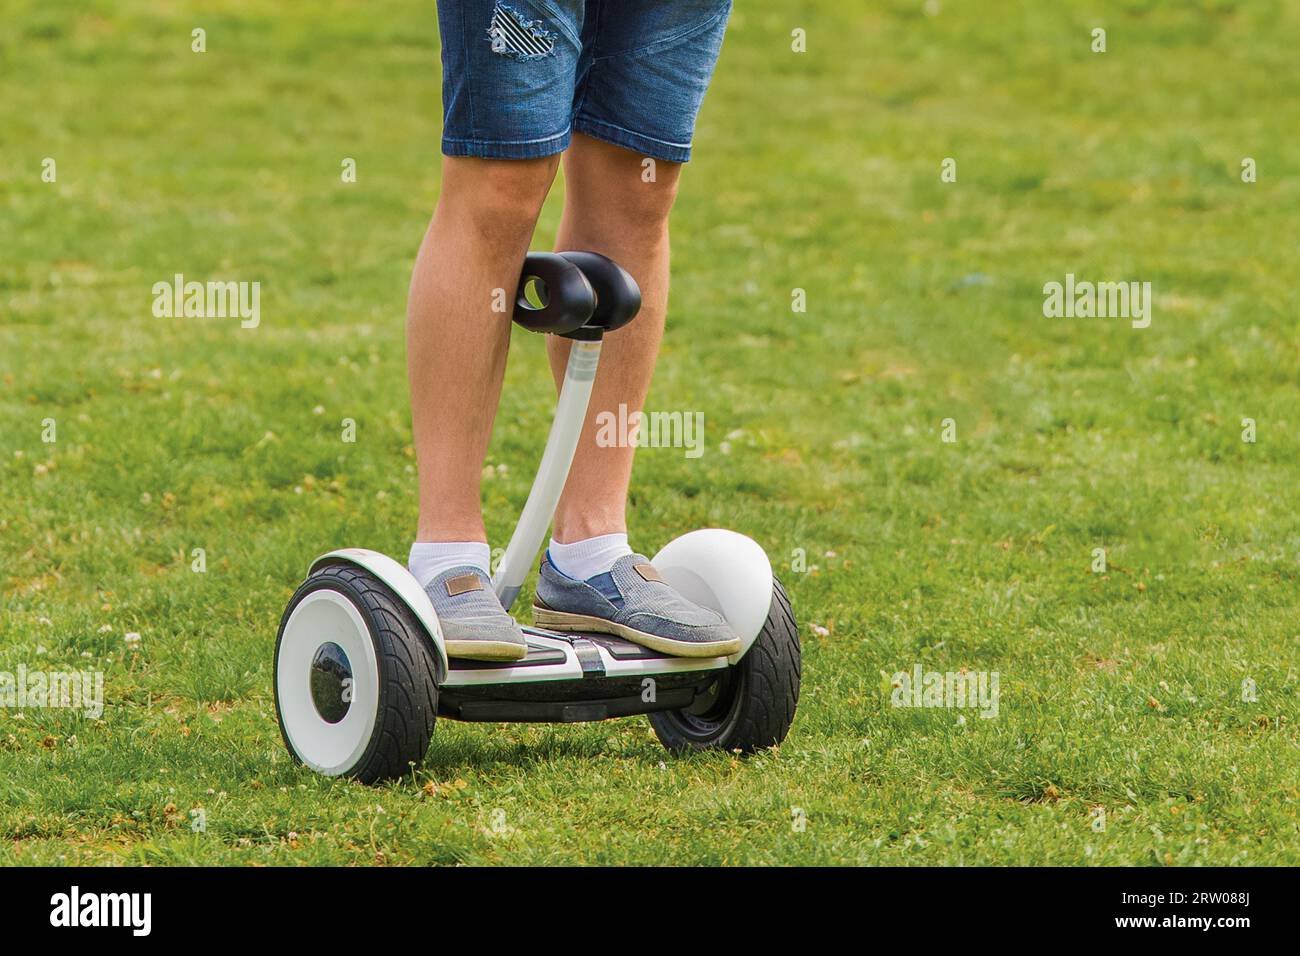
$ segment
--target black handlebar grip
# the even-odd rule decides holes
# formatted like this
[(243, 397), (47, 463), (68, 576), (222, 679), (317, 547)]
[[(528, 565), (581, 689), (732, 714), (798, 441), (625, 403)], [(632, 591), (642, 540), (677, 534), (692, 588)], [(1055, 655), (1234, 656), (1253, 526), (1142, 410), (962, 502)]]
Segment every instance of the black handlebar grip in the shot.
[(597, 338), (629, 323), (638, 313), (642, 303), (639, 287), (635, 280), (626, 270), (604, 255), (587, 251), (567, 251), (559, 254), (565, 259), (579, 268), (593, 287), (596, 299), (594, 311), (583, 326), (565, 334), (573, 338)]
[[(536, 332), (565, 335), (582, 328), (592, 316), (596, 306), (596, 291), (579, 266), (558, 254), (549, 252), (531, 252), (526, 257), (519, 281), (513, 313), (513, 320), (523, 327)], [(537, 307), (528, 301), (525, 292), (530, 282), (534, 282), (541, 287), (535, 291), (545, 304)]]

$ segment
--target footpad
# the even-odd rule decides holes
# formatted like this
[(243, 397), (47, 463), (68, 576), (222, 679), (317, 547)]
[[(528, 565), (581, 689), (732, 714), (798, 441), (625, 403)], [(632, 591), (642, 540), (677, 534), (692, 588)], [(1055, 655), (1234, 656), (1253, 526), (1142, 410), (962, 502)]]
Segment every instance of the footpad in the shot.
[(583, 634), (583, 638), (602, 647), (616, 660), (649, 660), (676, 659), (672, 656), (642, 646), (613, 635), (591, 634)]
[(523, 660), (513, 661), (486, 661), (463, 658), (450, 658), (449, 663), (451, 670), (477, 670), (502, 669), (559, 664), (563, 664), (567, 659), (564, 651), (560, 648), (529, 642), (527, 655)]

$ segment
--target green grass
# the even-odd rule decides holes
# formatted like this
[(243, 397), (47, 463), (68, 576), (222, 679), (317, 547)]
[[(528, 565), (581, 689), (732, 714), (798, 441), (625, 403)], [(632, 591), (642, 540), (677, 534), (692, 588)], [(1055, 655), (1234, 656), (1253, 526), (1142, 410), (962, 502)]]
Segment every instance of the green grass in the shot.
[[(782, 748), (744, 761), (727, 754), (668, 758), (642, 719), (566, 727), (439, 723), (427, 762), (408, 779), (377, 789), (318, 778), (292, 764), (279, 740), (269, 679), (278, 616), (313, 556), (345, 542), (403, 555), (416, 519), (402, 330), (409, 264), (436, 196), (439, 75), (433, 3), (125, 3), (16, 0), (0, 27), (0, 669), (102, 669), (108, 706), (100, 721), (57, 710), (0, 711), (0, 861), (12, 863), (495, 863), (1268, 864), (1300, 862), (1300, 521), (1300, 364), (1293, 283), (1300, 202), (1300, 75), (1293, 69), (1300, 5), (1276, 0), (943, 3), (936, 16), (912, 0), (858, 6), (827, 0), (769, 10), (739, 3), (674, 216), (674, 300), (650, 407), (705, 412), (707, 453), (644, 449), (633, 487), (632, 541), (645, 551), (694, 526), (729, 525), (760, 540), (787, 583), (804, 636), (803, 698)], [(526, 493), (552, 402), (540, 338), (517, 334), (489, 463), (510, 466), (484, 485), (490, 533), (500, 546)], [(1070, 272), (1087, 279), (1152, 281), (1157, 299), (1150, 329), (1116, 319), (1044, 319), (1041, 286)], [(262, 323), (153, 318), (150, 286), (174, 275), (262, 282)], [(1000, 673), (998, 718), (889, 706), (890, 674), (923, 667)], [(545, 210), (535, 245), (547, 247), (558, 222), (558, 191)], [(1108, 29), (1108, 53), (1090, 52), (1092, 27)], [(958, 182), (939, 182), (942, 158), (958, 160)], [(808, 30), (808, 53), (790, 52), (792, 28)], [(190, 53), (192, 28), (206, 28), (208, 53)], [(357, 159), (359, 182), (339, 181), (344, 157)], [(791, 289), (807, 290), (807, 313), (791, 313)], [(1245, 156), (1258, 161), (1258, 183), (1240, 181)], [(340, 441), (342, 418), (357, 420), (358, 441)], [(1108, 573), (1092, 573), (1093, 549), (1107, 549)], [(43, 158), (57, 160), (57, 183), (40, 181)], [(1242, 418), (1257, 420), (1258, 441), (1241, 441)], [(207, 832), (191, 833), (191, 810), (202, 807)], [(206, 574), (191, 571), (193, 549), (206, 550)]]

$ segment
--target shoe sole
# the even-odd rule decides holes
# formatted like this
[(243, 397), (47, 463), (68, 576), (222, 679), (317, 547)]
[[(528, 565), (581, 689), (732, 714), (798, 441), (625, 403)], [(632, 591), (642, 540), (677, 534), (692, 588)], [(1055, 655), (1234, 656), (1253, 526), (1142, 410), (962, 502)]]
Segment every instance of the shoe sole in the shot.
[(534, 621), (537, 626), (565, 632), (582, 631), (614, 635), (658, 652), (680, 657), (708, 658), (729, 655), (740, 651), (741, 643), (738, 637), (727, 641), (701, 642), (685, 642), (647, 633), (603, 618), (558, 611), (552, 609), (534, 605)]
[(511, 642), (486, 640), (445, 641), (446, 654), (451, 658), (488, 661), (515, 661), (524, 659), (527, 655), (527, 646)]

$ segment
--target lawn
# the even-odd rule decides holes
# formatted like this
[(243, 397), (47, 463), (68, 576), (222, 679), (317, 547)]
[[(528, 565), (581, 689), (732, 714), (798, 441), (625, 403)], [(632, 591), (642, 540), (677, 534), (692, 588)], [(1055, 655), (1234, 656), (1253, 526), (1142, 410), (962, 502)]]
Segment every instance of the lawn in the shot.
[[(104, 714), (0, 707), (0, 862), (139, 864), (1294, 864), (1300, 861), (1300, 368), (1294, 290), (1300, 199), (1300, 74), (1294, 68), (1300, 4), (1278, 0), (1002, 2), (738, 3), (674, 216), (674, 299), (649, 408), (704, 413), (706, 452), (643, 448), (633, 482), (632, 543), (647, 552), (692, 526), (732, 526), (761, 542), (790, 592), (803, 637), (803, 694), (789, 739), (757, 757), (666, 755), (643, 718), (575, 726), (439, 724), (423, 767), (378, 789), (318, 777), (292, 764), (279, 738), (271, 689), (272, 647), (281, 611), (315, 555), (345, 543), (404, 556), (416, 519), (402, 324), (410, 263), (438, 191), (439, 61), (433, 2), (312, 3), (11, 0), (0, 32), (0, 671), (101, 670)], [(553, 402), (541, 338), (516, 332), (483, 494), (493, 546), (503, 546), (527, 491)], [(151, 287), (180, 273), (190, 279), (261, 282), (260, 321), (155, 317)], [(1066, 278), (1152, 283), (1151, 319), (1045, 317), (1043, 286)], [(892, 707), (894, 673), (997, 672), (999, 711)], [(549, 248), (559, 219), (559, 183), (534, 243)]]

